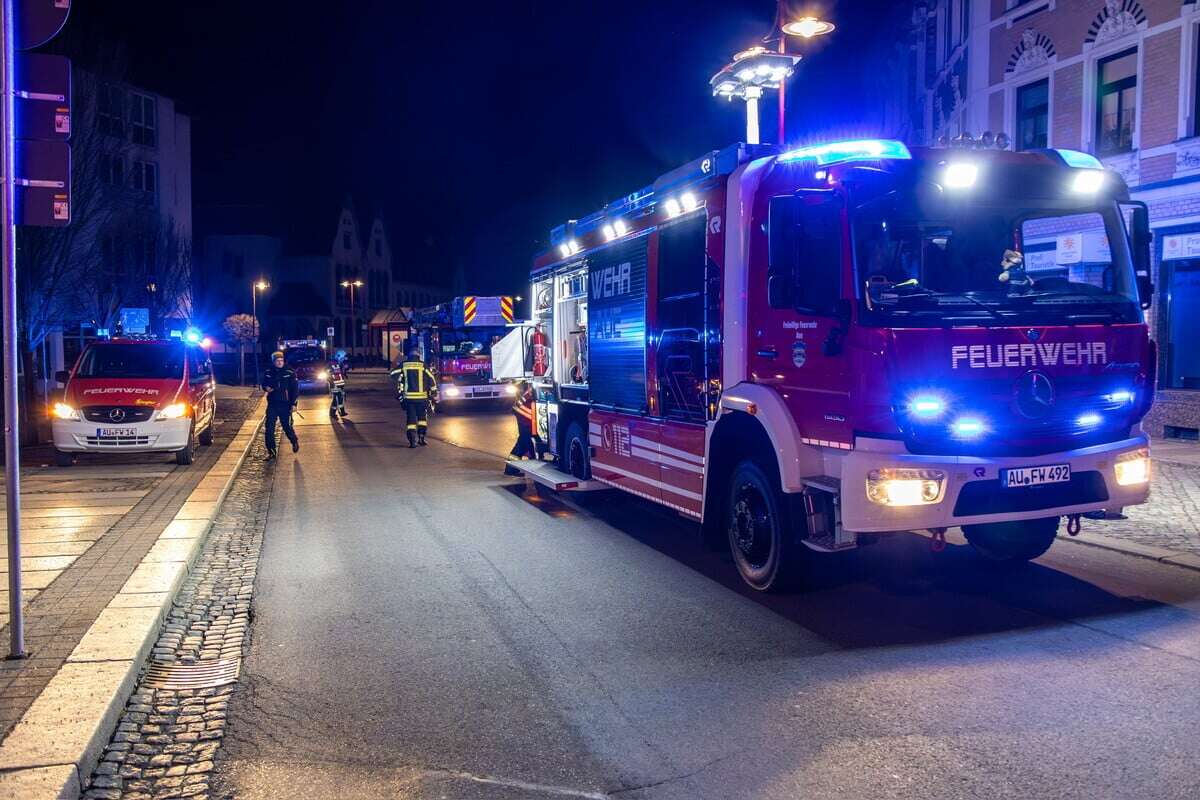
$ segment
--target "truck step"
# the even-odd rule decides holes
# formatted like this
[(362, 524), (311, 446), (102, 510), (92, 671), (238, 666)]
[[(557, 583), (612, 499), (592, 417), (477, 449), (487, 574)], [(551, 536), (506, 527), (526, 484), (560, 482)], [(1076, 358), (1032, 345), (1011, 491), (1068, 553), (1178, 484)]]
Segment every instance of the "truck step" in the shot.
[(612, 488), (596, 480), (581, 480), (558, 469), (554, 463), (540, 461), (508, 459), (505, 465), (523, 473), (525, 477), (556, 491), (595, 491)]
[(835, 477), (824, 475), (803, 477), (799, 480), (806, 486), (828, 492), (835, 495), (840, 494), (840, 479)]

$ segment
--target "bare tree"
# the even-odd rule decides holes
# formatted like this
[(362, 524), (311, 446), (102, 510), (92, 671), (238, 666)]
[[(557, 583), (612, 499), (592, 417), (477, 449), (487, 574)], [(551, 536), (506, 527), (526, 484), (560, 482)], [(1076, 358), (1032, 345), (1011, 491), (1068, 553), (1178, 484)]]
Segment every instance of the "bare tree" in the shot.
[(239, 385), (245, 385), (245, 373), (244, 352), (246, 344), (257, 341), (259, 337), (259, 328), (257, 320), (250, 314), (232, 314), (224, 320), (223, 327), (227, 336), (227, 341), (237, 343), (239, 350)]

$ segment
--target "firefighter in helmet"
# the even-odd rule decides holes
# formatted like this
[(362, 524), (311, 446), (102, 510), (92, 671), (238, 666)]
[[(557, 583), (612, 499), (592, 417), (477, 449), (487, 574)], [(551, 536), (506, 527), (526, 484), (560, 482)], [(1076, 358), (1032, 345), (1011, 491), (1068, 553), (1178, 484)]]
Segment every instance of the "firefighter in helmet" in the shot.
[(415, 349), (410, 349), (401, 365), (390, 373), (397, 381), (406, 415), (406, 433), (410, 448), (426, 445), (426, 436), (430, 403), (437, 395), (437, 384), (435, 376), (420, 359)]

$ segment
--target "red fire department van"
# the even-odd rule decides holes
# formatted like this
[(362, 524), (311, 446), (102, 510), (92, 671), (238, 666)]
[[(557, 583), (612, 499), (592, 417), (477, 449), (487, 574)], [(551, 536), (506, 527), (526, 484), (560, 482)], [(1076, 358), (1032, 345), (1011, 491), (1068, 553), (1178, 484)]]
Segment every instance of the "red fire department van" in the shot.
[(197, 445), (212, 444), (216, 402), (216, 386), (211, 362), (204, 347), (179, 340), (117, 339), (90, 344), (78, 359), (72, 371), (58, 373), (58, 381), (66, 384), (63, 400), (51, 407), (52, 427), (57, 464), (69, 467), (76, 453), (174, 452), (177, 464), (190, 465)]
[(1027, 560), (1045, 553), (1065, 516), (1073, 533), (1082, 517), (1145, 502), (1150, 487), (1149, 441), (1139, 425), (1152, 400), (1156, 357), (1142, 315), (1150, 300), (1148, 218), (1144, 204), (1130, 202), (1124, 181), (1089, 155), (1068, 150), (920, 149), (889, 140), (856, 140), (790, 150), (741, 145), (714, 151), (599, 211), (553, 230), (551, 249), (537, 258), (532, 273), (533, 327), (549, 344), (551, 358), (532, 377), (537, 388), (537, 424), (565, 472), (666, 505), (703, 523), (707, 537), (727, 541), (743, 579), (758, 590), (785, 585), (802, 553), (843, 551), (890, 532), (930, 530), (935, 543), (956, 525), (979, 553), (1001, 560)]

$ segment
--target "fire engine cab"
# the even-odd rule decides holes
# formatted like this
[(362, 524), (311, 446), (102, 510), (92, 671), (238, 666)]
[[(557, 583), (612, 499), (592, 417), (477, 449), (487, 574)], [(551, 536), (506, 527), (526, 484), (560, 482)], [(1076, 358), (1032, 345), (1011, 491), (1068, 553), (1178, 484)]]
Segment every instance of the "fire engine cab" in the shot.
[(975, 549), (991, 559), (1029, 560), (1048, 550), (1064, 517), (1075, 532), (1081, 517), (1144, 502), (1149, 492), (1149, 442), (1139, 425), (1152, 400), (1155, 358), (1142, 313), (1150, 300), (1148, 215), (1145, 205), (1130, 201), (1122, 178), (1088, 154), (1065, 150), (924, 149), (889, 140), (855, 140), (794, 149), (739, 144), (701, 157), (597, 212), (551, 231), (551, 248), (537, 257), (532, 272), (533, 328), (550, 348), (542, 370), (527, 372), (536, 385), (538, 427), (569, 477), (625, 490), (702, 521), (707, 537), (728, 543), (743, 579), (759, 591), (785, 586), (802, 553), (843, 551), (890, 532), (929, 530), (935, 542), (956, 525)]
[(439, 405), (471, 401), (511, 400), (516, 394), (515, 385), (494, 378), (492, 346), (508, 333), (507, 326), (514, 322), (513, 298), (509, 296), (462, 296), (445, 303), (414, 311), (411, 322), (418, 348), (425, 362), (437, 376), (439, 385)]
[(51, 408), (53, 438), (58, 466), (69, 466), (77, 453), (89, 452), (100, 453), (171, 452), (179, 465), (191, 464), (197, 445), (211, 445), (215, 423), (216, 387), (211, 361), (203, 345), (179, 339), (123, 338), (93, 343), (85, 349), (70, 372), (59, 372), (56, 379), (65, 385), (64, 397)]

